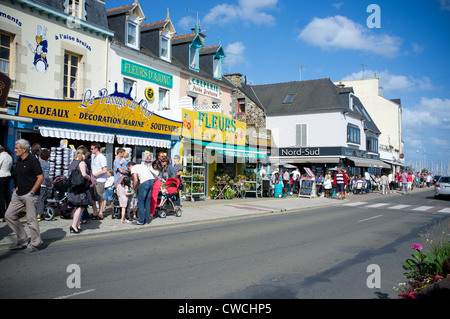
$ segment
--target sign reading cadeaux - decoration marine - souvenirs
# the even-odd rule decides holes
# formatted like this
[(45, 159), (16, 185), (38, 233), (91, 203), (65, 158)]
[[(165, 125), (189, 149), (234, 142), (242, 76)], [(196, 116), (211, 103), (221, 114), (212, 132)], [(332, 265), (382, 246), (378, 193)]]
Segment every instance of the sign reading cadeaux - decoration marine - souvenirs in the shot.
[(199, 140), (238, 145), (246, 145), (246, 138), (245, 134), (246, 130), (246, 123), (238, 121), (222, 114), (213, 112), (207, 112), (193, 111), (185, 109), (182, 110), (183, 132), (182, 136), (189, 138)]
[(43, 99), (24, 96), (20, 96), (19, 102), (18, 115), (21, 116), (44, 120), (79, 124), (137, 131), (180, 136), (181, 134), (182, 123), (177, 121), (170, 120), (153, 113), (148, 107), (147, 101), (143, 99), (139, 102), (130, 97), (131, 89), (128, 94), (117, 92), (117, 83), (116, 86), (116, 91), (109, 95), (107, 89), (100, 90), (98, 96), (94, 96), (91, 90), (86, 91), (82, 100), (65, 100)]

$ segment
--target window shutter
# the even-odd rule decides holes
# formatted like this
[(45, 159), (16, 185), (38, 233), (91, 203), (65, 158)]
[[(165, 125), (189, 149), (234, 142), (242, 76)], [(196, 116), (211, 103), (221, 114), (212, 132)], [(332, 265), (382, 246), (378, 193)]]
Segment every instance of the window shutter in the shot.
[(296, 127), (296, 145), (301, 146), (307, 146), (307, 124), (297, 124)]

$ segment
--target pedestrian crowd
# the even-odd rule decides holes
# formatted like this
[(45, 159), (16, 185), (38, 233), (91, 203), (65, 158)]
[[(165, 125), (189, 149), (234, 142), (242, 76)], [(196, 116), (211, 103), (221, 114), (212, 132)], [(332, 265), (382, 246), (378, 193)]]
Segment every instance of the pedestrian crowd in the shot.
[[(168, 178), (180, 178), (183, 169), (178, 155), (174, 155), (174, 166), (171, 161), (163, 152), (159, 152), (156, 159), (149, 165), (145, 163), (137, 164), (130, 160), (125, 149), (121, 148), (117, 149), (112, 168), (108, 169), (106, 157), (101, 151), (101, 144), (92, 142), (90, 149), (84, 146), (79, 146), (68, 169), (68, 180), (67, 199), (69, 204), (74, 208), (72, 224), (68, 230), (72, 233), (79, 234), (81, 230), (81, 225), (91, 219), (102, 220), (109, 204), (113, 208), (114, 197), (120, 209), (120, 222), (138, 225), (143, 225), (152, 221), (154, 217), (160, 192)], [(32, 145), (26, 140), (20, 139), (15, 142), (14, 150), (17, 160), (13, 164), (12, 152), (0, 145), (0, 218), (4, 220), (17, 236), (16, 244), (10, 247), (11, 250), (24, 249), (24, 253), (36, 251), (42, 242), (38, 222), (44, 212), (47, 197), (53, 186), (53, 181), (49, 179), (49, 151), (36, 144)], [(20, 219), (25, 214), (30, 233), (30, 241)], [(180, 198), (176, 192), (175, 209), (180, 209)], [(10, 191), (10, 184), (13, 179), (12, 195)], [(92, 207), (92, 215), (86, 208)]]
[[(315, 193), (319, 196), (324, 197), (333, 197), (334, 194), (340, 199), (345, 199), (348, 193), (359, 195), (367, 194), (374, 190), (380, 191), (384, 194), (393, 193), (398, 190), (403, 194), (407, 194), (415, 187), (419, 188), (432, 186), (434, 176), (430, 171), (425, 173), (402, 170), (396, 174), (391, 171), (387, 174), (384, 172), (380, 175), (376, 175), (371, 174), (367, 171), (360, 175), (349, 175), (346, 170), (338, 167), (335, 169), (326, 171), (326, 173), (311, 177), (304, 174), (300, 174), (298, 168), (291, 171), (286, 170), (282, 171), (275, 169), (270, 178), (270, 185), (272, 189), (277, 184), (281, 184), (283, 188), (283, 197), (287, 195), (298, 195), (302, 186), (303, 181), (308, 180), (314, 180), (316, 187)], [(265, 169), (261, 169), (261, 179), (268, 179)]]

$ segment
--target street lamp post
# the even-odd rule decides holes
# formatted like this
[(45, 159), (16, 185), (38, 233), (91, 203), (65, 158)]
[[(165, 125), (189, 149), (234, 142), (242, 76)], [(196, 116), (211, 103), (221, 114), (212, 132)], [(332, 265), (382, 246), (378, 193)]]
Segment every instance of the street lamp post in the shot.
[(426, 151), (424, 147), (423, 146), (419, 146), (419, 147), (416, 152), (417, 154), (422, 147), (423, 150), (424, 164), (424, 168), (426, 168)]

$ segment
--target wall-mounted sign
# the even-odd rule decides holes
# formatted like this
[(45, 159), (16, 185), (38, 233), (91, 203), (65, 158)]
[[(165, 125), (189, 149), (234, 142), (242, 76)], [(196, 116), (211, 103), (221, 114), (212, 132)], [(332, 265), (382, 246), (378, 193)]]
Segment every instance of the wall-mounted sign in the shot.
[(206, 81), (196, 77), (190, 77), (188, 80), (188, 90), (192, 92), (197, 93), (215, 98), (220, 99), (222, 96), (222, 91), (220, 86), (211, 82)]
[(122, 59), (121, 70), (121, 74), (129, 76), (139, 79), (154, 83), (168, 88), (172, 88), (173, 84), (173, 76), (147, 67), (142, 65), (137, 64), (133, 62)]
[(136, 131), (181, 136), (182, 123), (165, 118), (155, 114), (147, 108), (147, 102), (144, 100), (138, 101), (131, 98), (129, 94), (115, 92), (109, 95), (106, 89), (99, 90), (99, 96), (94, 96), (90, 90), (86, 91), (82, 100), (64, 100), (44, 99), (21, 96), (19, 100), (18, 115), (38, 119), (96, 126)]
[(145, 91), (145, 96), (148, 100), (152, 101), (150, 100), (153, 100), (154, 96), (154, 90), (150, 87), (148, 87)]
[(183, 136), (188, 138), (206, 141), (211, 141), (221, 143), (240, 145), (245, 145), (246, 139), (245, 133), (246, 131), (246, 123), (238, 121), (222, 114), (213, 112), (201, 112), (184, 109), (182, 110), (183, 132)]

